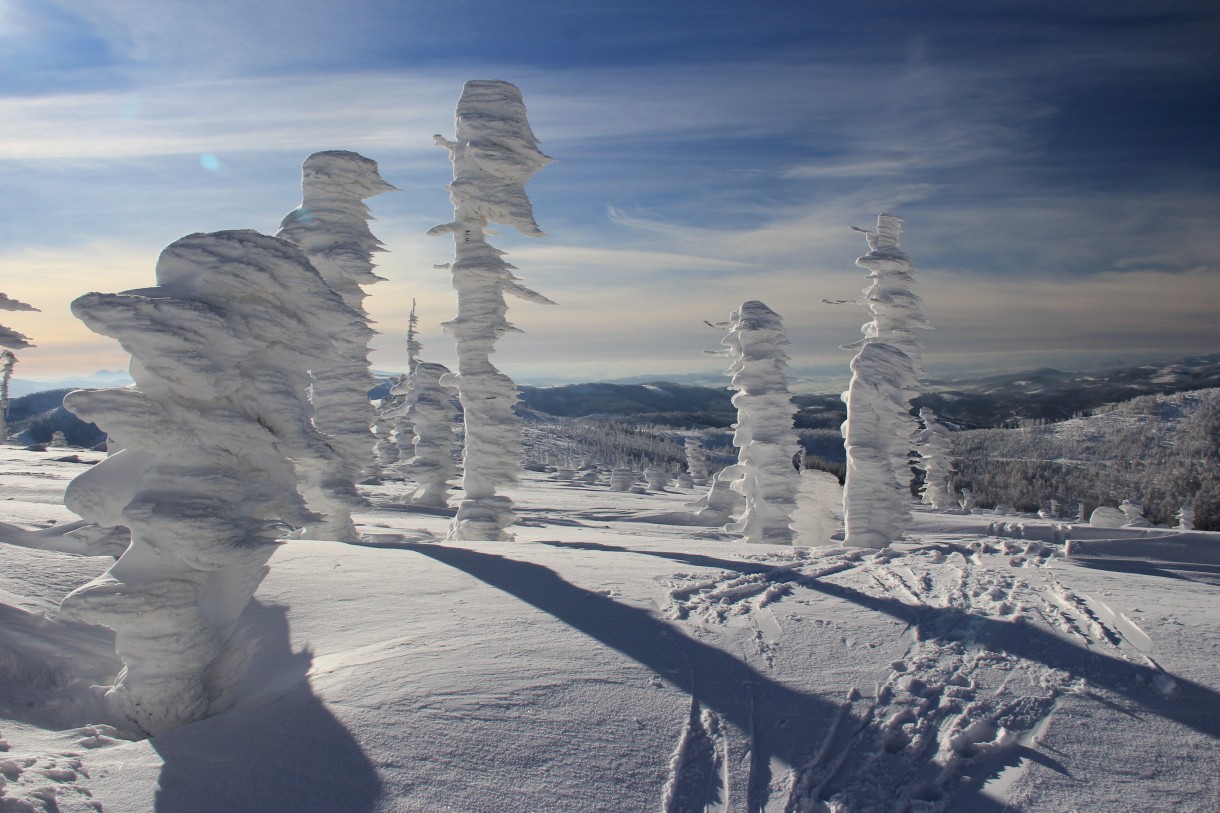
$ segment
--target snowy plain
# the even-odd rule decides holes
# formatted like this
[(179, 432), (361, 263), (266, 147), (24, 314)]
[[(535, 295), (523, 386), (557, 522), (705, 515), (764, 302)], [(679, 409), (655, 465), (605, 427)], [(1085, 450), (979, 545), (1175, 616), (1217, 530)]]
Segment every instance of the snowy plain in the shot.
[(744, 544), (719, 530), (674, 524), (701, 490), (627, 493), (529, 471), (509, 494), (518, 507), (517, 542), (443, 542), (449, 513), (404, 505), (409, 482), (360, 487), (374, 508), (354, 516), (365, 544), (294, 540), (282, 544), (242, 622), (259, 648), (232, 710), (148, 740), (130, 741), (102, 723), (90, 683), (108, 683), (119, 666), (108, 631), (56, 619), (62, 595), (102, 572), (112, 559), (51, 550), (76, 518), (61, 504), (65, 485), (103, 454), (72, 449), (38, 452), (0, 446), (0, 811), (207, 811), (401, 811), (505, 813), (784, 811), (1214, 811), (1220, 802), (1220, 534), (1062, 528), (1034, 517), (917, 513), (908, 538), (888, 551)]

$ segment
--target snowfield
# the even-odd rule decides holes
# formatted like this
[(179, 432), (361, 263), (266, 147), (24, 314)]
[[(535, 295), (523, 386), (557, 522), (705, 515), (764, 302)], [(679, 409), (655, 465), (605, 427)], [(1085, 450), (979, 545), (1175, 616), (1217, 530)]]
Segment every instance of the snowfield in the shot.
[(452, 511), (406, 506), (410, 482), (361, 487), (374, 509), (354, 515), (365, 544), (294, 540), (283, 543), (241, 623), (258, 647), (228, 712), (147, 740), (131, 741), (103, 721), (91, 684), (108, 682), (118, 668), (112, 632), (56, 619), (58, 600), (107, 568), (113, 559), (70, 553), (73, 515), (61, 505), (65, 485), (86, 464), (101, 452), (0, 448), (0, 657), (0, 811), (217, 813), (274, 811), (548, 813), (898, 811), (1213, 811), (1220, 807), (1220, 534), (1085, 529), (1074, 532), (1034, 518), (933, 514), (918, 506), (906, 541), (885, 551), (745, 545), (719, 530), (656, 523), (688, 509), (699, 489), (635, 494), (529, 472), (507, 493), (519, 510), (515, 543), (443, 542)]

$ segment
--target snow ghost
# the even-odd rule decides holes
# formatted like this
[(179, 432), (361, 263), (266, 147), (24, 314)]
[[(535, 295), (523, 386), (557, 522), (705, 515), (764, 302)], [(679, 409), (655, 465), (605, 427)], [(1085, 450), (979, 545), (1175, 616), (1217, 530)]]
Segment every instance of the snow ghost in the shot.
[(797, 544), (805, 546), (825, 546), (835, 544), (831, 538), (842, 530), (842, 488), (836, 476), (827, 472), (814, 469), (805, 469), (800, 472), (800, 490), (798, 494), (797, 507), (793, 515), (793, 528), (797, 536)]
[(918, 464), (925, 473), (922, 495), (923, 502), (938, 511), (953, 508), (949, 480), (954, 470), (952, 464), (953, 441), (950, 431), (937, 419), (934, 411), (927, 407), (920, 409), (919, 417), (925, 427), (912, 438), (920, 458)]
[(792, 544), (791, 520), (800, 480), (793, 461), (800, 449), (793, 425), (796, 408), (787, 385), (787, 355), (783, 348), (789, 343), (780, 316), (762, 302), (748, 300), (730, 315), (728, 334), (722, 342), (733, 361), (727, 373), (732, 376), (732, 388), (738, 390), (731, 400), (739, 412), (732, 444), (738, 448), (737, 478), (731, 486), (745, 498), (745, 510), (729, 529), (743, 534), (748, 543)]
[[(362, 287), (383, 280), (373, 272), (372, 253), (384, 250), (367, 225), (371, 215), (363, 200), (396, 189), (380, 177), (376, 162), (349, 151), (327, 151), (310, 154), (302, 166), (302, 204), (283, 219), (278, 236), (299, 245), (327, 284), (336, 291), (351, 311), (327, 328), (336, 349), (327, 357), (316, 358), (311, 369), (314, 380), (311, 396), (316, 427), (329, 436), (353, 485), (377, 475), (375, 439), (370, 430), (376, 416), (367, 394), (377, 383), (369, 371), (368, 344), (374, 333), (363, 304), (366, 294)], [(308, 538), (354, 541), (358, 538), (349, 517), (337, 505), (318, 506), (330, 517), (325, 524), (307, 529)]]
[(910, 439), (917, 426), (909, 411), (911, 398), (917, 393), (917, 379), (920, 372), (920, 348), (912, 330), (929, 328), (922, 311), (922, 299), (910, 289), (914, 281), (912, 262), (898, 247), (902, 221), (891, 214), (880, 214), (875, 231), (864, 231), (870, 251), (856, 262), (869, 271), (870, 286), (864, 290), (863, 300), (874, 319), (860, 328), (865, 337), (853, 346), (860, 349), (851, 363), (852, 377), (848, 391), (843, 394), (848, 416), (842, 427), (847, 455), (847, 468), (844, 492), (845, 546), (881, 548), (901, 538), (910, 522)]
[(452, 389), (443, 382), (451, 375), (448, 368), (438, 363), (418, 362), (408, 378), (406, 398), (405, 420), (413, 429), (413, 455), (405, 467), (405, 473), (417, 482), (417, 487), (410, 497), (412, 503), (436, 507), (447, 507), (450, 481), (457, 472), (453, 458), (455, 443), (453, 427), (455, 410), (451, 403)]
[[(13, 368), (17, 360), (12, 350), (29, 348), (34, 346), (29, 338), (18, 332), (0, 324), (0, 362), (0, 442), (4, 442), (9, 435), (6, 422), (9, 402), (9, 386)], [(6, 294), (0, 293), (0, 310), (17, 311), (38, 311), (38, 309), (23, 302), (9, 298)]]
[(456, 142), (436, 135), (435, 140), (450, 152), (454, 179), (448, 187), (455, 212), (453, 221), (430, 229), (429, 234), (453, 234), (457, 251), (450, 268), (458, 299), (458, 316), (443, 326), (456, 340), (459, 372), (444, 382), (456, 384), (463, 409), (466, 433), (463, 481), (464, 496), (450, 530), (450, 538), (458, 540), (511, 540), (507, 529), (514, 520), (512, 501), (496, 489), (516, 483), (522, 455), (521, 426), (513, 408), (518, 399), (515, 384), (490, 362), (496, 339), (516, 328), (507, 321), (506, 293), (539, 304), (553, 304), (549, 299), (519, 284), (502, 252), (485, 241), (490, 222), (508, 225), (528, 236), (542, 236), (524, 188), (529, 178), (551, 160), (539, 151), (537, 140), (529, 125), (520, 90), (505, 81), (483, 80), (466, 82), (456, 111)]
[(124, 667), (105, 697), (120, 726), (156, 735), (225, 708), (249, 647), (233, 636), (239, 617), (265, 574), (279, 536), (320, 519), (307, 510), (297, 487), (299, 479), (342, 500), (346, 481), (328, 479), (341, 467), (336, 454), (311, 424), (307, 390), (311, 363), (335, 352), (327, 328), (338, 320), (356, 318), (295, 245), (248, 230), (190, 235), (168, 246), (158, 259), (156, 287), (116, 294), (88, 293), (73, 301), (73, 313), (97, 333), (115, 338), (132, 357), (133, 388), (70, 392), (64, 405), (83, 420), (96, 422), (122, 449), (72, 481), (65, 494), (68, 508), (103, 527), (127, 526), (131, 531), (131, 545), (105, 574), (67, 595), (60, 608), (65, 616), (113, 628)]

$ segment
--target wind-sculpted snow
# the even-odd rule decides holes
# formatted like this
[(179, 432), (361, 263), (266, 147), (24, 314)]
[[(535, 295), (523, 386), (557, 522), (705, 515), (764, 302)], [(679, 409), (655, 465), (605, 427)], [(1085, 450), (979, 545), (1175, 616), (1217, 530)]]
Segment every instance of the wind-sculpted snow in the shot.
[[(9, 385), (13, 369), (17, 359), (11, 350), (29, 348), (34, 346), (28, 337), (0, 323), (0, 361), (0, 443), (8, 437), (7, 417)], [(0, 310), (15, 311), (39, 311), (26, 303), (11, 298), (0, 292)]]
[(455, 439), (453, 429), (454, 409), (451, 403), (452, 389), (441, 382), (452, 373), (440, 363), (418, 362), (408, 378), (404, 417), (413, 429), (413, 455), (404, 467), (406, 474), (418, 484), (410, 499), (413, 503), (427, 506), (444, 507), (448, 506), (448, 491), (456, 470), (453, 458)]
[(800, 488), (797, 499), (797, 506), (792, 517), (792, 528), (795, 533), (797, 544), (805, 546), (823, 546), (835, 544), (831, 538), (841, 531), (843, 526), (842, 517), (843, 489), (834, 474), (814, 469), (806, 469), (800, 472)]
[(731, 486), (745, 497), (745, 509), (731, 529), (743, 534), (746, 541), (755, 543), (792, 544), (791, 516), (796, 504), (799, 476), (793, 464), (799, 445), (793, 426), (796, 411), (787, 382), (787, 355), (783, 348), (789, 343), (780, 316), (762, 302), (746, 301), (730, 316), (729, 331), (723, 342), (734, 361), (727, 371), (737, 392), (731, 400), (739, 412), (732, 444), (738, 448), (738, 476)]
[(865, 337), (853, 346), (860, 350), (851, 364), (853, 375), (848, 391), (843, 394), (849, 416), (842, 427), (848, 459), (844, 496), (845, 545), (881, 548), (899, 539), (909, 523), (910, 439), (918, 425), (909, 413), (911, 397), (915, 396), (920, 368), (920, 348), (912, 330), (929, 327), (922, 313), (922, 299), (911, 290), (914, 269), (907, 255), (898, 248), (902, 221), (891, 214), (880, 214), (875, 231), (864, 231), (870, 251), (856, 261), (858, 266), (868, 269), (871, 286), (864, 290), (864, 302), (875, 319), (861, 327)]
[(950, 479), (954, 470), (952, 465), (953, 441), (950, 431), (938, 421), (934, 411), (926, 407), (921, 409), (919, 414), (924, 428), (914, 435), (913, 440), (920, 458), (918, 465), (925, 473), (925, 480), (922, 492), (922, 501), (937, 510), (945, 510), (953, 507), (950, 490)]
[[(312, 367), (314, 422), (327, 435), (340, 455), (353, 483), (377, 474), (371, 426), (376, 416), (366, 393), (377, 383), (369, 371), (368, 344), (374, 334), (363, 305), (366, 294), (362, 287), (383, 280), (373, 272), (372, 254), (383, 248), (367, 226), (371, 216), (364, 200), (396, 188), (381, 179), (376, 162), (350, 151), (328, 151), (311, 154), (303, 163), (302, 204), (284, 218), (278, 236), (298, 244), (329, 286), (335, 290), (355, 316), (347, 314), (326, 326), (336, 345), (331, 355), (317, 359)], [(335, 521), (307, 530), (311, 538), (336, 538), (352, 541), (350, 524)]]
[(463, 485), (465, 495), (453, 523), (451, 538), (463, 540), (502, 540), (512, 538), (505, 530), (513, 521), (512, 502), (496, 490), (516, 482), (522, 454), (521, 427), (513, 409), (518, 397), (514, 383), (490, 362), (497, 338), (516, 328), (507, 321), (506, 293), (535, 303), (552, 304), (549, 299), (519, 284), (502, 252), (485, 241), (490, 222), (506, 224), (529, 236), (541, 236), (524, 186), (531, 176), (551, 160), (537, 148), (537, 141), (529, 125), (520, 91), (509, 83), (491, 80), (467, 81), (457, 108), (455, 142), (436, 135), (435, 140), (450, 152), (454, 179), (448, 187), (455, 212), (453, 221), (430, 229), (429, 234), (454, 234), (456, 257), (450, 268), (458, 299), (458, 316), (443, 326), (456, 340), (459, 372), (442, 383), (456, 384), (464, 412), (466, 431)]
[(709, 467), (707, 457), (702, 440), (698, 437), (689, 434), (684, 440), (687, 468), (690, 477), (697, 484), (705, 484), (709, 477)]
[(907, 412), (910, 396), (916, 385), (910, 358), (899, 348), (883, 342), (866, 342), (851, 363), (852, 379), (844, 398), (848, 406), (848, 417), (842, 426), (848, 459), (844, 490), (845, 545), (881, 548), (901, 538), (909, 524), (910, 508), (909, 475), (905, 481), (895, 476), (899, 461), (906, 463), (913, 420)]
[(73, 413), (102, 427), (121, 450), (71, 482), (64, 497), (68, 508), (103, 527), (130, 527), (132, 544), (106, 573), (68, 595), (61, 604), (65, 616), (116, 629), (116, 648), (126, 665), (107, 692), (108, 706), (121, 724), (155, 735), (224, 708), (227, 693), (240, 675), (244, 647), (233, 636), (236, 620), (264, 576), (268, 560), (286, 529), (317, 522), (297, 491), (298, 479), (335, 505), (358, 500), (333, 450), (312, 426), (306, 393), (312, 361), (333, 352), (327, 326), (354, 316), (295, 245), (253, 231), (190, 235), (165, 248), (157, 264), (157, 287), (116, 294), (88, 293), (73, 302), (73, 312), (94, 331), (116, 339), (132, 357), (133, 388), (70, 392), (64, 403)]

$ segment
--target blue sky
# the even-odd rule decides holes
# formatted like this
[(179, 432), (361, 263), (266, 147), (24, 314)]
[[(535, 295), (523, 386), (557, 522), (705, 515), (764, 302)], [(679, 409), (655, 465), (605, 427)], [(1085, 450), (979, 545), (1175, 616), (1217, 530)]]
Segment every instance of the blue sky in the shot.
[(232, 228), (272, 230), (299, 199), (299, 165), (315, 149), (353, 149), (374, 159), (400, 191), (372, 199), (375, 231), (388, 248), (367, 304), (381, 332), (373, 348), (376, 368), (399, 369), (410, 299), (418, 299), (427, 357), (449, 363), (452, 343), (437, 327), (456, 311), (447, 273), (432, 267), (451, 258), (451, 244), (422, 232), (449, 219), (447, 157), (430, 136), (453, 134), (452, 113), (465, 79), (500, 78), (520, 86), (543, 149), (555, 159), (527, 187), (546, 238), (495, 237), (527, 285), (559, 302), (557, 308), (510, 301), (510, 318), (526, 332), (502, 340), (496, 362), (521, 381), (716, 371), (724, 361), (702, 355), (721, 338), (701, 320), (720, 320), (745, 299), (762, 299), (786, 318), (794, 366), (846, 364), (865, 312), (819, 301), (853, 297), (866, 283), (853, 261), (866, 247), (849, 225), (869, 226), (881, 210), (901, 215), (933, 330), (924, 338), (929, 363), (1021, 367), (1220, 350), (1220, 8), (1213, 2), (906, 2), (782, 0), (675, 2), (318, 2), (314, 0), (0, 0), (0, 291), (43, 308), (41, 314), (4, 313), (4, 322), (34, 338), (39, 347), (22, 352), (18, 376), (35, 379), (126, 366), (126, 355), (73, 320), (67, 305), (77, 294), (147, 286), (160, 248), (187, 233)]

